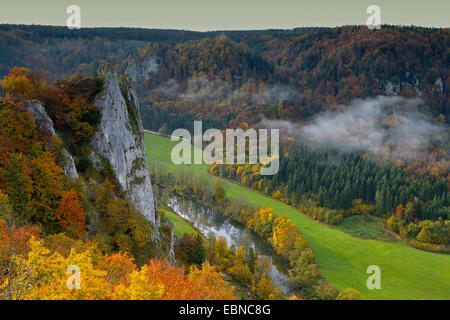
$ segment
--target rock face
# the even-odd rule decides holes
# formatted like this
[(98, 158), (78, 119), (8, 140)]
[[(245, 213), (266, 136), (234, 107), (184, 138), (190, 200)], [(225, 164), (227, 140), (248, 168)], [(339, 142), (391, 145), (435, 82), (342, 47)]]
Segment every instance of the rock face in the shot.
[(28, 103), (27, 107), (27, 111), (33, 115), (35, 119), (34, 120), (35, 124), (41, 129), (48, 131), (52, 136), (56, 133), (54, 129), (53, 121), (51, 119), (47, 114), (45, 110), (39, 101), (37, 101), (33, 100)]
[[(34, 116), (34, 121), (37, 126), (42, 130), (48, 131), (48, 133), (52, 136), (56, 134), (53, 122), (47, 114), (45, 110), (39, 101), (32, 100), (27, 105), (27, 111)], [(76, 168), (75, 163), (70, 153), (66, 149), (62, 148), (61, 151), (61, 158), (62, 166), (65, 172), (65, 175), (72, 177), (74, 179), (78, 179), (78, 174)]]
[(123, 190), (126, 192), (127, 198), (150, 221), (155, 225), (155, 208), (152, 189), (148, 167), (146, 161), (146, 156), (143, 132), (136, 95), (130, 84), (126, 83), (122, 85), (122, 94), (117, 73), (109, 66), (102, 66), (97, 73), (104, 78), (104, 91), (96, 97), (96, 105), (101, 111), (101, 119), (98, 129), (90, 141), (91, 145), (97, 153), (109, 161)]
[(152, 56), (147, 56), (144, 60), (135, 62), (127, 68), (125, 72), (129, 75), (134, 84), (145, 80), (149, 80), (152, 73), (156, 73), (158, 68), (159, 64), (156, 58)]
[(5, 97), (5, 92), (1, 84), (0, 86), (0, 97)]
[[(420, 85), (423, 81), (418, 79), (420, 78), (414, 73), (406, 72), (404, 78), (405, 79), (401, 81), (390, 79), (392, 80), (384, 80), (374, 79), (378, 84), (378, 93), (383, 94), (383, 90), (385, 95), (389, 96), (393, 95), (397, 95), (404, 89), (411, 91), (417, 91), (418, 97), (423, 96), (425, 88)], [(441, 77), (437, 77), (434, 83), (433, 90), (441, 93), (444, 92), (444, 83)]]
[(443, 82), (441, 77), (438, 77), (435, 82), (435, 86), (438, 92), (443, 92)]
[(63, 168), (66, 176), (69, 176), (73, 178), (73, 179), (77, 179), (78, 177), (77, 169), (76, 168), (75, 163), (72, 156), (67, 150), (63, 148), (61, 151), (61, 155), (63, 158)]

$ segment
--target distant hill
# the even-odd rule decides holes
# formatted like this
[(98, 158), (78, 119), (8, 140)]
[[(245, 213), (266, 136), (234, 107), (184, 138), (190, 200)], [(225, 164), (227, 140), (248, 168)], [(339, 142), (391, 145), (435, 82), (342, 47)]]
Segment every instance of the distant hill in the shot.
[[(178, 111), (174, 115), (185, 113), (174, 99), (155, 95), (153, 91), (159, 88), (166, 88), (169, 81), (176, 81), (181, 94), (185, 93), (187, 83), (192, 80), (203, 78), (202, 86), (206, 84), (211, 90), (210, 81), (221, 82), (239, 96), (239, 100), (211, 101), (207, 104), (196, 101), (194, 106), (190, 103), (188, 118), (211, 118), (211, 113), (216, 113), (219, 103), (222, 111), (235, 115), (228, 125), (236, 125), (243, 121), (251, 123), (259, 120), (259, 115), (263, 114), (268, 118), (300, 121), (329, 106), (348, 103), (356, 98), (373, 97), (377, 95), (399, 95), (407, 97), (420, 97), (423, 101), (422, 109), (434, 117), (441, 115), (449, 122), (449, 78), (450, 53), (448, 46), (450, 33), (448, 29), (384, 26), (379, 30), (370, 30), (364, 26), (348, 26), (336, 28), (301, 28), (290, 30), (235, 31), (194, 32), (190, 31), (129, 28), (88, 28), (76, 30), (53, 26), (0, 25), (0, 77), (6, 75), (12, 67), (17, 66), (45, 70), (47, 77), (53, 79), (78, 73), (90, 74), (106, 61), (110, 63), (121, 73), (137, 62), (152, 56), (158, 63), (157, 70), (146, 77), (148, 81), (138, 84), (139, 93), (144, 105), (152, 106), (157, 102), (162, 110), (154, 116), (156, 123), (146, 127), (157, 131), (164, 123), (157, 118), (168, 112), (166, 104)], [(254, 96), (268, 93), (272, 97), (262, 102)], [(280, 87), (286, 96), (275, 98)]]
[(449, 29), (435, 29), (412, 27), (399, 27), (385, 26), (378, 30), (370, 30), (364, 26), (349, 26), (338, 28), (320, 30), (288, 39), (274, 39), (266, 42), (264, 47), (259, 54), (276, 67), (275, 72), (276, 78), (305, 89), (311, 89), (317, 103), (335, 104), (347, 102), (352, 99), (359, 97), (374, 96), (379, 94), (388, 95), (397, 94), (408, 97), (418, 96), (424, 98), (425, 102), (437, 112), (447, 114), (449, 110), (449, 90), (450, 80), (449, 76), (450, 54), (449, 46), (450, 34)]

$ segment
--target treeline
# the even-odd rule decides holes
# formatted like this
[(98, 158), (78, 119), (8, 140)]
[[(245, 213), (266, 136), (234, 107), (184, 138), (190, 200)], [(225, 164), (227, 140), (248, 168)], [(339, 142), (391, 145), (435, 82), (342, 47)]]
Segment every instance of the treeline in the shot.
[(223, 165), (211, 164), (210, 173), (237, 181), (242, 184), (270, 195), (274, 198), (296, 207), (303, 213), (318, 221), (329, 224), (338, 224), (346, 217), (357, 214), (373, 214), (386, 218), (388, 227), (405, 238), (416, 240), (416, 246), (435, 251), (446, 251), (450, 243), (450, 233), (449, 214), (450, 210), (447, 172), (439, 174), (435, 171), (424, 171), (419, 175), (416, 170), (409, 174), (403, 165), (380, 164), (365, 158), (364, 154), (339, 152), (334, 149), (312, 150), (304, 145), (293, 151), (280, 154), (280, 167), (278, 173), (272, 176), (260, 176), (261, 165)]
[(118, 27), (114, 28), (109, 28), (105, 27), (97, 28), (70, 29), (64, 26), (25, 25), (5, 24), (0, 24), (0, 31), (21, 33), (21, 37), (26, 40), (31, 40), (35, 42), (40, 42), (47, 38), (66, 39), (88, 39), (103, 38), (111, 41), (124, 40), (131, 40), (151, 42), (163, 42), (174, 43), (200, 39), (208, 35), (206, 33), (190, 31), (155, 29), (133, 28)]
[(440, 219), (436, 221), (425, 220), (418, 223), (408, 222), (402, 217), (402, 206), (400, 205), (395, 215), (393, 215), (387, 219), (386, 224), (389, 229), (398, 234), (408, 242), (412, 246), (422, 249), (437, 252), (441, 252), (450, 253), (450, 220), (444, 220)]
[(169, 102), (166, 104), (161, 104), (157, 102), (148, 102), (147, 106), (141, 106), (141, 117), (146, 129), (170, 135), (175, 129), (183, 128), (188, 130), (193, 134), (194, 125), (194, 121), (202, 121), (202, 126), (204, 129), (225, 127), (228, 123), (234, 119), (237, 113), (223, 110), (218, 110), (221, 108), (215, 108), (214, 115), (210, 115), (206, 118), (197, 116), (191, 113), (193, 104), (185, 102)]
[(118, 41), (112, 42), (107, 39), (101, 38), (90, 39), (74, 38), (67, 38), (66, 40), (59, 38), (41, 36), (32, 32), (23, 32), (13, 29), (9, 31), (0, 31), (0, 77), (7, 75), (10, 69), (17, 66), (32, 69), (38, 69), (46, 72), (46, 76), (54, 80), (64, 76), (70, 77), (76, 73), (83, 73), (89, 75), (95, 70), (104, 62), (109, 61), (114, 64), (128, 63), (126, 57), (135, 55), (138, 48), (145, 46), (135, 41)]
[(449, 195), (446, 174), (438, 175), (426, 172), (421, 175), (416, 174), (408, 175), (403, 165), (391, 165), (387, 163), (380, 164), (365, 158), (364, 154), (340, 152), (334, 149), (324, 149), (312, 151), (309, 147), (300, 146), (293, 151), (280, 155), (280, 166), (277, 174), (265, 177), (259, 175), (259, 170), (250, 165), (211, 165), (211, 172), (239, 181), (245, 185), (286, 200), (291, 204), (295, 205), (306, 204), (305, 199), (313, 199), (317, 206), (348, 211), (354, 206), (354, 200), (358, 199), (367, 204), (377, 205), (373, 213), (381, 215), (393, 213), (399, 205), (411, 206), (411, 210), (404, 213), (408, 221), (429, 219), (433, 220), (449, 218)]
[(38, 42), (46, 38), (71, 39), (93, 39), (98, 37), (107, 39), (111, 41), (122, 40), (131, 40), (151, 42), (177, 43), (201, 39), (207, 37), (214, 37), (224, 34), (236, 41), (253, 43), (252, 47), (259, 45), (262, 40), (262, 36), (283, 37), (290, 37), (304, 33), (322, 29), (318, 27), (304, 28), (299, 28), (292, 30), (279, 30), (275, 29), (269, 30), (239, 31), (218, 31), (200, 32), (185, 30), (155, 29), (120, 27), (105, 27), (93, 28), (71, 29), (61, 26), (30, 25), (0, 24), (0, 31), (10, 32), (13, 31), (21, 33), (24, 39), (31, 40)]
[[(330, 105), (344, 104), (357, 98), (396, 94), (406, 97), (421, 97), (424, 101), (423, 110), (436, 117), (442, 114), (448, 123), (449, 100), (448, 83), (449, 79), (447, 45), (449, 38), (449, 29), (383, 26), (380, 30), (370, 30), (364, 26), (350, 26), (335, 28), (305, 28), (292, 30), (238, 31), (205, 33), (169, 30), (154, 30), (119, 28), (100, 28), (73, 30), (61, 27), (0, 25), (0, 75), (4, 75), (15, 65), (46, 70), (51, 78), (78, 73), (89, 74), (104, 62), (109, 62), (122, 72), (136, 61), (140, 61), (149, 55), (155, 56), (159, 62), (158, 71), (140, 84), (141, 101), (153, 108), (149, 102), (156, 102), (170, 109), (173, 97), (155, 97), (154, 89), (165, 89), (170, 79), (184, 84), (190, 79), (205, 77), (210, 81), (220, 80), (234, 88), (251, 82), (258, 86), (286, 86), (299, 96), (288, 99), (283, 99), (266, 106), (257, 103), (257, 112), (252, 102), (234, 103), (201, 103), (189, 112), (194, 117), (207, 118), (220, 107), (237, 113), (236, 117), (251, 124), (260, 120), (259, 115), (263, 114), (270, 119), (302, 120)], [(165, 124), (159, 123), (159, 128), (151, 127), (155, 131)], [(181, 113), (183, 106), (175, 106)]]

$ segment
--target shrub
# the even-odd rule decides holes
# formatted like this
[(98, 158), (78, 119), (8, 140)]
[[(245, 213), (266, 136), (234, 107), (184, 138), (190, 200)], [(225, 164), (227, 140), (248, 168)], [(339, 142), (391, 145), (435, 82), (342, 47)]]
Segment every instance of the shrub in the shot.
[(87, 171), (91, 166), (92, 168), (92, 162), (87, 155), (82, 155), (79, 159), (77, 164), (77, 168), (79, 172), (83, 173)]

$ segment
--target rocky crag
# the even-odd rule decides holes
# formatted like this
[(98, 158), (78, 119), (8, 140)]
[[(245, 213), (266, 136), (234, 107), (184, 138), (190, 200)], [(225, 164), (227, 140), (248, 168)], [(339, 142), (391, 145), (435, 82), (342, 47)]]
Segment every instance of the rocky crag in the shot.
[(118, 74), (111, 66), (105, 65), (100, 68), (97, 74), (104, 79), (104, 89), (96, 98), (95, 104), (100, 109), (101, 119), (96, 132), (89, 142), (97, 154), (108, 160), (116, 175), (118, 181), (128, 200), (152, 223), (156, 224), (155, 213), (155, 207), (149, 171), (146, 161), (146, 155), (142, 124), (139, 113), (139, 106), (135, 91), (130, 81), (122, 80), (120, 86)]

